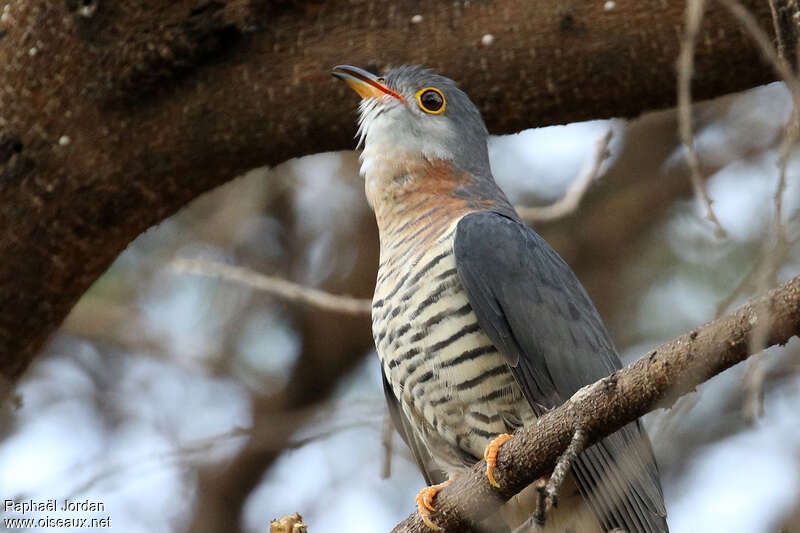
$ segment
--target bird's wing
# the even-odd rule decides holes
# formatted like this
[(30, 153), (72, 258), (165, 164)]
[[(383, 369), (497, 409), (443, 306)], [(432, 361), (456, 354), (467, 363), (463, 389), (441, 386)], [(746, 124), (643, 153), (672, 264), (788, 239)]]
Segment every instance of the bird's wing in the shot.
[[(538, 234), (520, 222), (493, 212), (480, 212), (467, 215), (458, 223), (454, 244), (457, 271), (481, 327), (504, 356), (527, 399), (537, 414), (561, 404), (580, 388), (610, 374), (622, 366), (608, 333), (598, 313), (583, 287), (567, 264)], [(573, 469), (578, 485), (605, 529), (621, 528), (632, 533), (668, 531), (657, 467), (647, 438), (638, 421), (599, 442), (580, 455)]]
[(406, 444), (411, 450), (428, 486), (440, 483), (446, 479), (441, 469), (437, 468), (435, 461), (425, 445), (417, 435), (403, 410), (388, 381), (382, 369), (383, 387), (389, 412), (394, 426)]

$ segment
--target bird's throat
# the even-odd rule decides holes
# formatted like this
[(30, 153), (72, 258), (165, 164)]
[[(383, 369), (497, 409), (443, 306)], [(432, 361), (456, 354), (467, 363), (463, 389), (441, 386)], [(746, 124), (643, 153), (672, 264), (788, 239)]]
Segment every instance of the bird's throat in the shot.
[(381, 234), (382, 244), (387, 233), (402, 228), (408, 229), (429, 224), (443, 228), (467, 213), (488, 207), (469, 198), (464, 192), (467, 186), (473, 182), (474, 178), (468, 174), (455, 170), (450, 161), (442, 160), (406, 159), (402, 162), (385, 160), (379, 165), (373, 165), (365, 175), (365, 193), (375, 214)]

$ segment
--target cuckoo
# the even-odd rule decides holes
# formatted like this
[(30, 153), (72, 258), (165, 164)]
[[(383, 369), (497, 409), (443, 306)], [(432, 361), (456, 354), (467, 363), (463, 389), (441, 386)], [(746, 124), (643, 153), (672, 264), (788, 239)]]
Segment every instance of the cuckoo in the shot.
[[(478, 109), (452, 80), (416, 66), (400, 66), (379, 77), (356, 67), (341, 65), (332, 70), (361, 96), (358, 135), (366, 196), (376, 216), (380, 241), (380, 260), (372, 308), (373, 334), (382, 369), (385, 393), (396, 428), (411, 449), (429, 486), (417, 498), (418, 509), (429, 528), (438, 529), (431, 517), (437, 491), (448, 479), (483, 458), (487, 459), (487, 476), (493, 485), (497, 450), (517, 426), (534, 423), (538, 416), (564, 402), (581, 387), (619, 370), (621, 361), (598, 312), (572, 270), (539, 235), (522, 222), (491, 174), (487, 145), (488, 133)], [(570, 476), (560, 489), (558, 505), (547, 517), (544, 531), (586, 533), (619, 529), (633, 533), (668, 532), (658, 472), (649, 441), (638, 421), (584, 450), (572, 464)], [(501, 508), (502, 530), (523, 524), (531, 511), (531, 486)]]

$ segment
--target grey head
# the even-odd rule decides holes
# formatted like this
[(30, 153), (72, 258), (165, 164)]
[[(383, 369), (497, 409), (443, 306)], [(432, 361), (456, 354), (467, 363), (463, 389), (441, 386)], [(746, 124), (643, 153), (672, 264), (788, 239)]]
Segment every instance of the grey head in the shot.
[(453, 80), (417, 66), (400, 66), (379, 77), (356, 67), (342, 65), (333, 68), (333, 75), (345, 81), (362, 96), (359, 112), (359, 145), (363, 144), (362, 173), (368, 173), (371, 165), (381, 160), (420, 157), (430, 160), (439, 159), (451, 161), (456, 168), (469, 173), (478, 178), (491, 178), (487, 145), (488, 133), (479, 111), (466, 94), (458, 88)]

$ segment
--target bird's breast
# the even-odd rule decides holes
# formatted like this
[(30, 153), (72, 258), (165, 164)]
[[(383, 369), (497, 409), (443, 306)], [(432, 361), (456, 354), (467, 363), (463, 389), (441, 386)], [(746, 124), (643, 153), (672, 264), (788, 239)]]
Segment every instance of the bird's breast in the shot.
[(430, 443), (441, 441), (474, 457), (479, 457), (487, 443), (498, 434), (508, 431), (533, 415), (503, 358), (480, 327), (457, 273), (453, 246), (457, 219), (439, 225), (432, 219), (429, 224), (411, 228), (392, 236), (381, 235), (381, 261), (373, 304), (373, 335), (385, 375), (405, 412), (421, 436)]

